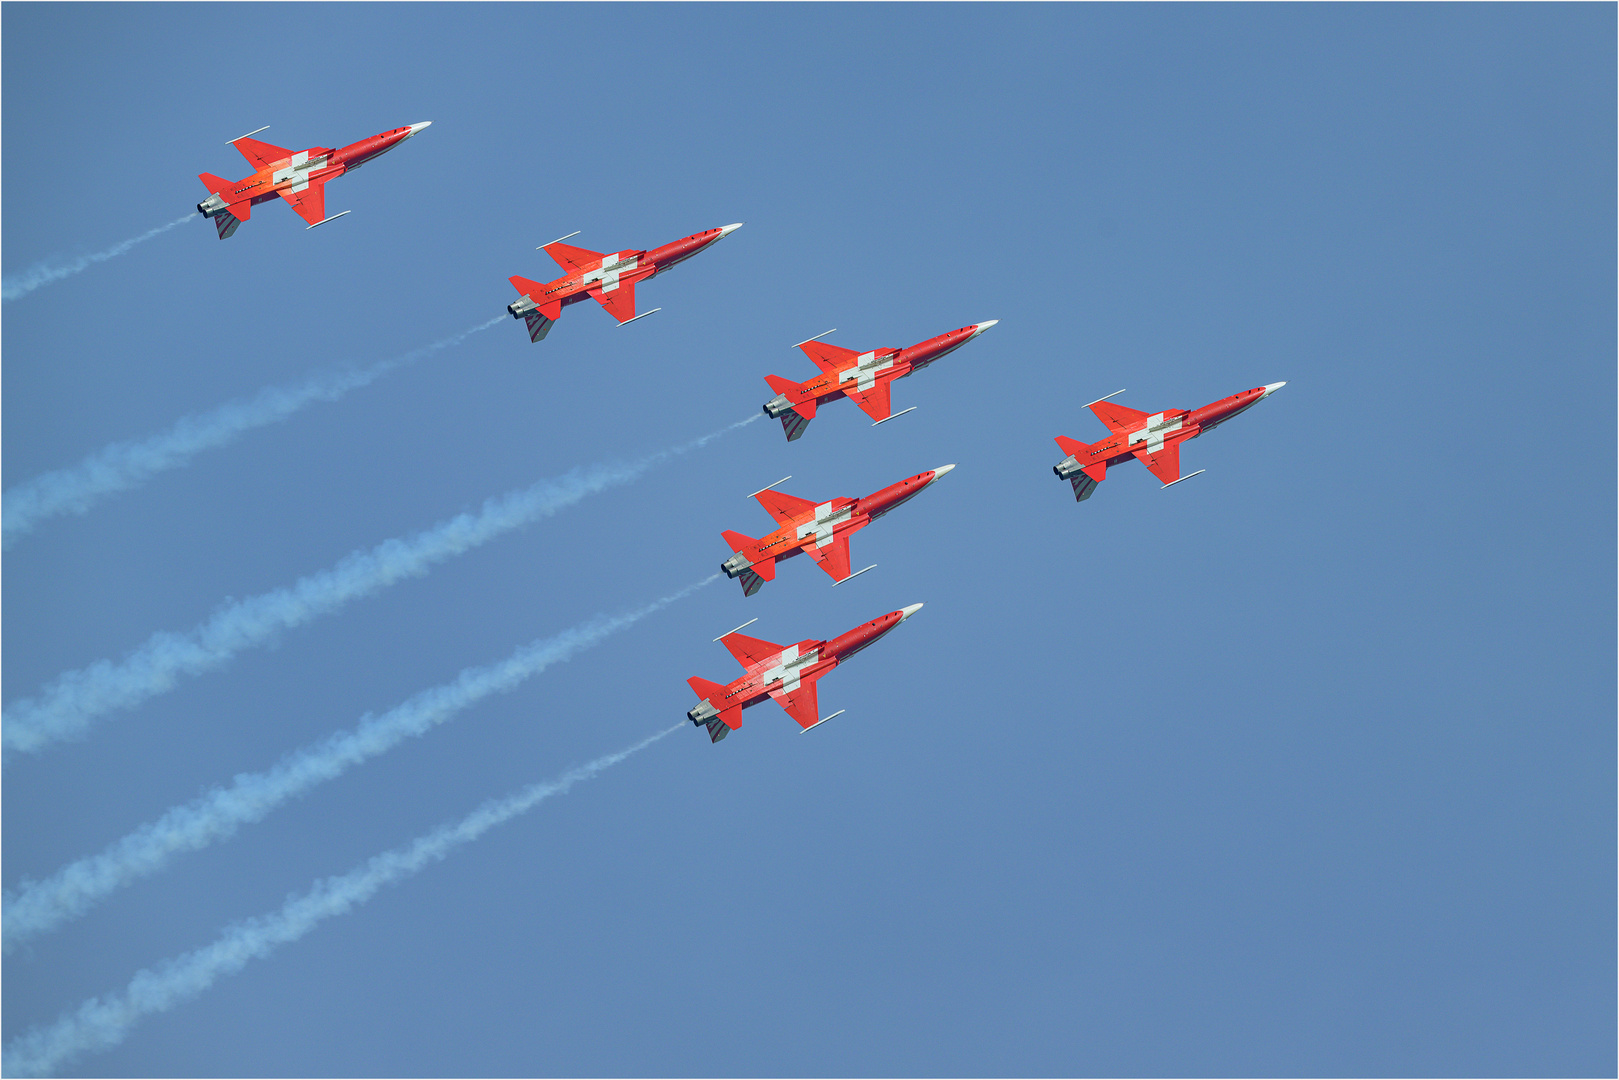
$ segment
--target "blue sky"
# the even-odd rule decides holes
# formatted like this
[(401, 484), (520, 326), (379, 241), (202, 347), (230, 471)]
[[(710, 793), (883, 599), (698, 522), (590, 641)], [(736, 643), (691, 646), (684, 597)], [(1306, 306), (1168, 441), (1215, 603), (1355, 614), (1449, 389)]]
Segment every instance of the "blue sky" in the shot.
[[(69, 1066), (81, 1075), (892, 1074), (1588, 1074), (1614, 1071), (1615, 10), (1610, 6), (282, 6), (7, 5), (4, 12), (5, 275), (95, 252), (177, 218), (206, 194), (195, 174), (246, 175), (227, 139), (260, 126), (280, 146), (339, 145), (422, 119), (433, 128), (327, 191), (328, 212), (355, 212), (309, 233), (288, 207), (266, 204), (226, 243), (199, 219), (4, 305), (4, 488), (267, 387), (392, 358), (502, 314), (511, 276), (555, 273), (537, 245), (569, 232), (594, 250), (647, 247), (735, 220), (748, 226), (639, 294), (661, 313), (620, 330), (603, 311), (573, 306), (539, 346), (509, 321), (22, 537), (5, 552), (4, 702), (259, 594), (576, 466), (632, 461), (750, 417), (770, 394), (761, 376), (814, 373), (792, 343), (833, 326), (843, 347), (903, 346), (972, 321), (1000, 325), (893, 392), (914, 413), (875, 429), (849, 404), (830, 406), (793, 445), (764, 420), (314, 621), (4, 769), (4, 886), (15, 891), (192, 797), (535, 640), (651, 601), (710, 575), (727, 553), (720, 530), (760, 535), (769, 520), (744, 494), (790, 472), (795, 496), (860, 495), (920, 470), (958, 462), (948, 480), (854, 538), (855, 564), (880, 568), (838, 589), (796, 559), (754, 598), (723, 579), (131, 887), (5, 957), (7, 1041), (309, 887), (525, 785), (629, 745), (683, 718), (691, 675), (728, 681), (739, 669), (712, 637), (749, 618), (768, 640), (825, 637), (917, 600), (921, 614), (820, 684), (822, 712), (849, 711), (808, 737), (768, 704), (720, 746), (683, 729)], [(1081, 506), (1051, 473), (1057, 433), (1089, 442), (1103, 430), (1082, 404), (1124, 386), (1131, 408), (1190, 407), (1280, 379), (1285, 390), (1182, 454), (1203, 476), (1164, 492), (1141, 467), (1121, 467)]]

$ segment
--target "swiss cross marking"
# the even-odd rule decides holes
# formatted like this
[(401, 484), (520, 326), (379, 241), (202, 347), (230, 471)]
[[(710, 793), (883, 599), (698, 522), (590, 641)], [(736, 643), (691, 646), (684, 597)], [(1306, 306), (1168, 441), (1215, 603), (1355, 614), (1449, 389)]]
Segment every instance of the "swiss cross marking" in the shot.
[(601, 282), (601, 292), (613, 291), (619, 287), (621, 273), (636, 269), (638, 262), (637, 256), (621, 260), (619, 252), (604, 257), (600, 266), (583, 274), (580, 282), (587, 286), (594, 282)]
[(801, 681), (799, 669), (803, 666), (814, 663), (818, 656), (818, 650), (812, 650), (800, 656), (798, 644), (787, 648), (775, 658), (774, 664), (761, 672), (764, 687), (768, 689), (772, 683), (779, 681), (781, 692), (789, 693), (797, 689)]
[(833, 541), (833, 533), (836, 525), (848, 520), (851, 515), (851, 507), (846, 506), (836, 511), (832, 510), (830, 502), (816, 507), (814, 520), (797, 526), (797, 539), (802, 540), (811, 535), (815, 537), (815, 547), (819, 548), (829, 546)]
[(877, 372), (894, 367), (894, 359), (892, 354), (878, 360), (874, 351), (858, 356), (856, 366), (839, 372), (839, 383), (853, 379), (857, 381), (858, 391), (868, 391), (874, 387)]
[(1162, 449), (1166, 435), (1180, 429), (1183, 425), (1183, 417), (1178, 417), (1166, 423), (1162, 412), (1148, 417), (1145, 426), (1128, 434), (1127, 447), (1132, 450), (1144, 449), (1149, 453), (1155, 453)]
[(311, 160), (308, 151), (300, 151), (292, 155), (288, 165), (272, 172), (272, 183), (278, 186), (288, 182), (288, 189), (294, 193), (304, 191), (309, 185), (309, 174), (325, 164), (327, 158), (323, 155)]

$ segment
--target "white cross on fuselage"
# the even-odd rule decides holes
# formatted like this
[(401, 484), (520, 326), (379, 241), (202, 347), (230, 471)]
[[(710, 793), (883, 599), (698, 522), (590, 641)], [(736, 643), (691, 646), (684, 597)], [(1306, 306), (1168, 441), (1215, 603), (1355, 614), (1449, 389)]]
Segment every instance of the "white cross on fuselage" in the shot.
[(863, 392), (874, 388), (877, 372), (894, 366), (894, 358), (892, 354), (878, 360), (874, 352), (858, 355), (856, 366), (839, 372), (839, 383), (853, 379), (857, 381), (858, 389)]
[(621, 252), (605, 256), (599, 268), (584, 273), (581, 278), (581, 284), (586, 285), (599, 281), (603, 292), (616, 290), (619, 286), (621, 273), (635, 269), (638, 263), (637, 256), (631, 256), (620, 261)]
[(1178, 416), (1169, 422), (1165, 422), (1163, 413), (1149, 415), (1143, 428), (1129, 432), (1127, 439), (1127, 447), (1132, 450), (1140, 448), (1137, 444), (1146, 443), (1144, 449), (1149, 453), (1154, 453), (1161, 449), (1166, 435), (1182, 427), (1184, 416)]
[(774, 665), (761, 671), (759, 676), (762, 680), (761, 688), (768, 690), (773, 682), (779, 681), (782, 692), (790, 692), (798, 688), (801, 681), (799, 668), (812, 664), (818, 659), (818, 650), (811, 650), (800, 657), (799, 646), (795, 644), (787, 648), (775, 658)]
[(293, 192), (301, 192), (309, 186), (309, 174), (324, 165), (327, 159), (325, 155), (310, 160), (308, 151), (300, 151), (292, 155), (288, 165), (272, 172), (272, 183), (276, 185), (292, 181), (288, 189)]
[(831, 510), (831, 503), (816, 506), (814, 519), (797, 527), (797, 539), (802, 540), (814, 534), (816, 548), (824, 547), (832, 543), (834, 526), (846, 520), (851, 516), (851, 506), (846, 506), (836, 511)]

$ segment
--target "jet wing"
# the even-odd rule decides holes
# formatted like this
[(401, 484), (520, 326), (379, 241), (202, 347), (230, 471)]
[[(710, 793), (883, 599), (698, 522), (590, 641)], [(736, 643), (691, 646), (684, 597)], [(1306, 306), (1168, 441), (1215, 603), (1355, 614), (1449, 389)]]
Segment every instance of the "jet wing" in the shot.
[(1136, 457), (1140, 459), (1152, 473), (1166, 485), (1180, 480), (1179, 453), (1180, 441), (1167, 443), (1157, 452), (1149, 453), (1144, 450), (1134, 451)]
[(811, 501), (791, 496), (778, 491), (768, 489), (758, 492), (754, 496), (779, 524), (783, 524), (792, 519), (814, 510), (817, 504)]
[(853, 350), (841, 348), (818, 341), (808, 341), (799, 346), (814, 363), (825, 373), (845, 369), (858, 363), (859, 353)]
[(1089, 406), (1095, 415), (1114, 432), (1136, 430), (1143, 426), (1149, 415), (1145, 413), (1109, 402), (1099, 401)]
[(800, 682), (798, 687), (788, 694), (777, 690), (770, 695), (803, 728), (807, 729), (818, 722), (818, 705), (815, 679)]
[(850, 576), (851, 558), (848, 535), (838, 538), (825, 547), (810, 547), (805, 549), (828, 574), (833, 578), (834, 582), (841, 582)]
[(588, 294), (596, 300), (621, 324), (635, 318), (635, 295), (633, 282), (623, 282), (610, 292), (599, 288), (588, 289)]
[(605, 254), (561, 243), (552, 243), (543, 248), (565, 271), (573, 272), (585, 270), (592, 264), (600, 264)]
[(286, 159), (293, 155), (291, 150), (249, 138), (243, 137), (232, 143), (244, 156), (256, 171), (269, 167), (274, 162)]
[(871, 389), (864, 392), (852, 389), (844, 389), (845, 396), (852, 400), (876, 422), (880, 422), (889, 418), (891, 413), (890, 398), (891, 379), (879, 379)]
[(278, 192), (306, 222), (313, 226), (325, 220), (324, 207), (324, 183), (311, 183), (301, 191), (294, 192), (284, 189)]
[(731, 633), (719, 639), (743, 667), (749, 667), (776, 656), (785, 650), (784, 646), (737, 633)]

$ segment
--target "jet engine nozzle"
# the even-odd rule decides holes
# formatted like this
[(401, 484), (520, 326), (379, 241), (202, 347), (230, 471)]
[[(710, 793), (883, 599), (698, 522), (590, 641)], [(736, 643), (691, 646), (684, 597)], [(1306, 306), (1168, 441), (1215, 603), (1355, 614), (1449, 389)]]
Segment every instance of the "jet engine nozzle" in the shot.
[(1058, 479), (1068, 480), (1082, 472), (1082, 467), (1075, 456), (1070, 455), (1052, 468)]
[(721, 564), (722, 571), (730, 578), (734, 579), (751, 566), (746, 556), (738, 552)]
[(766, 403), (763, 407), (764, 414), (771, 419), (778, 419), (792, 408), (785, 395), (778, 394), (777, 396)]
[(225, 210), (228, 204), (215, 192), (205, 200), (197, 204), (197, 209), (200, 214), (210, 218)]
[(695, 726), (704, 726), (709, 720), (718, 716), (718, 710), (708, 701), (704, 700), (687, 712), (687, 717)]
[(537, 310), (538, 306), (532, 298), (525, 295), (515, 302), (509, 305), (507, 310), (515, 319), (521, 319), (530, 312)]

